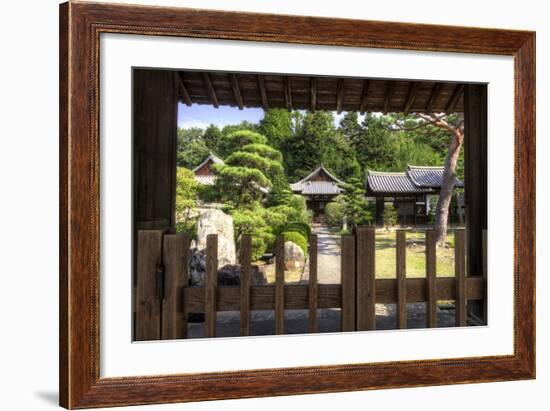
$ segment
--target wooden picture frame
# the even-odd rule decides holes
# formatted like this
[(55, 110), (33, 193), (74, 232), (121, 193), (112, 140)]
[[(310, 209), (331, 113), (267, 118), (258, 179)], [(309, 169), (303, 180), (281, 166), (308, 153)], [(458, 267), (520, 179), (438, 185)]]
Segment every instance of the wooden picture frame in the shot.
[[(60, 5), (60, 405), (67, 408), (84, 408), (329, 392), (528, 379), (535, 378), (535, 32), (412, 24), (197, 10), (193, 9), (70, 2)], [(470, 358), (410, 361), (219, 372), (142, 377), (100, 378), (99, 365), (99, 194), (99, 50), (101, 33), (111, 33), (256, 41), (445, 52), (455, 52), (514, 56), (515, 79), (514, 284), (514, 354)]]

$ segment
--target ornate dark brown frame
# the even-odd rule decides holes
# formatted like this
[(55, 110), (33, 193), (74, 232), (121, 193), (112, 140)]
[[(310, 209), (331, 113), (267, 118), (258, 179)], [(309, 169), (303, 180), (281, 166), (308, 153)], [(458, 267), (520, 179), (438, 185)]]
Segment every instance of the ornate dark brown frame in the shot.
[[(71, 2), (60, 5), (60, 405), (69, 408), (82, 408), (329, 392), (526, 379), (535, 378), (535, 33), (531, 32), (367, 21), (211, 11), (191, 9)], [(99, 367), (99, 122), (98, 98), (100, 33), (114, 33), (243, 40), (450, 52), (482, 53), (513, 56), (515, 64), (515, 244), (514, 267), (515, 276), (514, 355), (503, 356), (310, 367), (171, 375), (148, 377), (100, 378)]]

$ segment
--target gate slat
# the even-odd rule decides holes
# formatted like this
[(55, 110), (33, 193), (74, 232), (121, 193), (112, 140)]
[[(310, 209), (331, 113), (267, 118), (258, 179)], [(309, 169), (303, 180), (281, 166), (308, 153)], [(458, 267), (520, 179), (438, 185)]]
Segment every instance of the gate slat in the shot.
[(136, 261), (137, 269), (136, 302), (135, 307), (136, 311), (135, 334), (136, 341), (157, 340), (161, 338), (161, 304), (158, 293), (157, 275), (157, 271), (162, 261), (162, 242), (163, 230), (138, 230), (137, 247), (137, 257)]
[(276, 267), (275, 290), (275, 334), (284, 334), (284, 301), (285, 263), (285, 248), (284, 246), (285, 240), (283, 236), (278, 236), (276, 242)]
[(356, 237), (356, 255), (357, 259), (356, 274), (356, 319), (358, 331), (373, 330), (376, 328), (376, 321), (375, 298), (376, 294), (375, 265), (375, 231), (374, 227), (358, 227)]
[(341, 319), (341, 325), (342, 331), (355, 331), (355, 235), (343, 235), (341, 238), (341, 274), (342, 296)]
[(467, 326), (467, 310), (466, 287), (465, 256), (465, 231), (456, 229), (455, 232), (455, 268), (456, 290), (455, 308), (456, 322), (456, 326)]
[(168, 234), (164, 236), (163, 245), (164, 277), (164, 298), (162, 302), (162, 339), (187, 338), (187, 320), (186, 315), (183, 311), (183, 294), (182, 287), (188, 284), (189, 249), (190, 243), (188, 236), (182, 234)]
[(436, 232), (433, 230), (427, 230), (426, 233), (425, 245), (426, 249), (426, 287), (427, 285), (426, 294), (426, 322), (428, 328), (435, 328), (437, 325), (437, 311), (436, 288)]
[(309, 332), (313, 333), (317, 332), (317, 320), (318, 298), (317, 271), (317, 235), (311, 234), (309, 240), (309, 278), (308, 291), (309, 313), (308, 320), (309, 318)]
[(406, 281), (406, 231), (401, 229), (396, 231), (396, 269), (397, 291), (397, 328), (402, 329), (407, 328), (407, 307), (406, 300), (407, 296)]
[(241, 257), (240, 261), (241, 265), (240, 290), (240, 336), (246, 336), (250, 334), (250, 288), (251, 266), (251, 235), (246, 234), (241, 237)]
[(216, 331), (216, 295), (217, 281), (218, 259), (218, 236), (214, 234), (207, 235), (206, 261), (205, 286), (205, 316), (204, 331), (205, 337), (215, 337)]

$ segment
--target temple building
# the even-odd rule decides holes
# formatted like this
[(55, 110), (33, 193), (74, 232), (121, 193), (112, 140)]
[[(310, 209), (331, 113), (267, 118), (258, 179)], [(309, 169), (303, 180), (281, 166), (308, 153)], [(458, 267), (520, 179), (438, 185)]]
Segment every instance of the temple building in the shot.
[[(369, 171), (366, 186), (366, 196), (376, 198), (376, 211), (375, 220), (377, 225), (383, 225), (383, 217), (385, 204), (392, 203), (397, 211), (399, 225), (406, 225), (427, 224), (431, 197), (437, 197), (440, 191), (443, 177), (443, 167), (433, 167), (408, 165), (406, 172), (385, 172)], [(462, 196), (459, 195), (451, 208), (450, 215), (451, 221), (457, 220), (462, 221), (464, 216)], [(456, 178), (454, 188), (464, 188), (463, 182)]]
[(192, 171), (194, 172), (196, 181), (201, 184), (208, 185), (214, 185), (215, 179), (215, 175), (211, 167), (215, 164), (224, 164), (224, 161), (211, 152), (210, 152), (206, 159), (202, 162), (196, 167)]
[(331, 173), (322, 165), (321, 165), (306, 177), (294, 184), (290, 184), (292, 191), (305, 197), (308, 209), (313, 211), (314, 220), (321, 221), (324, 219), (324, 214), (325, 206), (343, 191), (338, 185), (344, 183)]

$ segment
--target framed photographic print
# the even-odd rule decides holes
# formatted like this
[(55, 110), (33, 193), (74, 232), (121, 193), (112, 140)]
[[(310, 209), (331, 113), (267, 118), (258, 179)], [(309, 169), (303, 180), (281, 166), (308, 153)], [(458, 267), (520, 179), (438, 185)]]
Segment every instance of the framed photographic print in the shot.
[(535, 36), (533, 32), (197, 10), (193, 9), (70, 2), (60, 5), (60, 404), (70, 409), (525, 379), (535, 378)]

